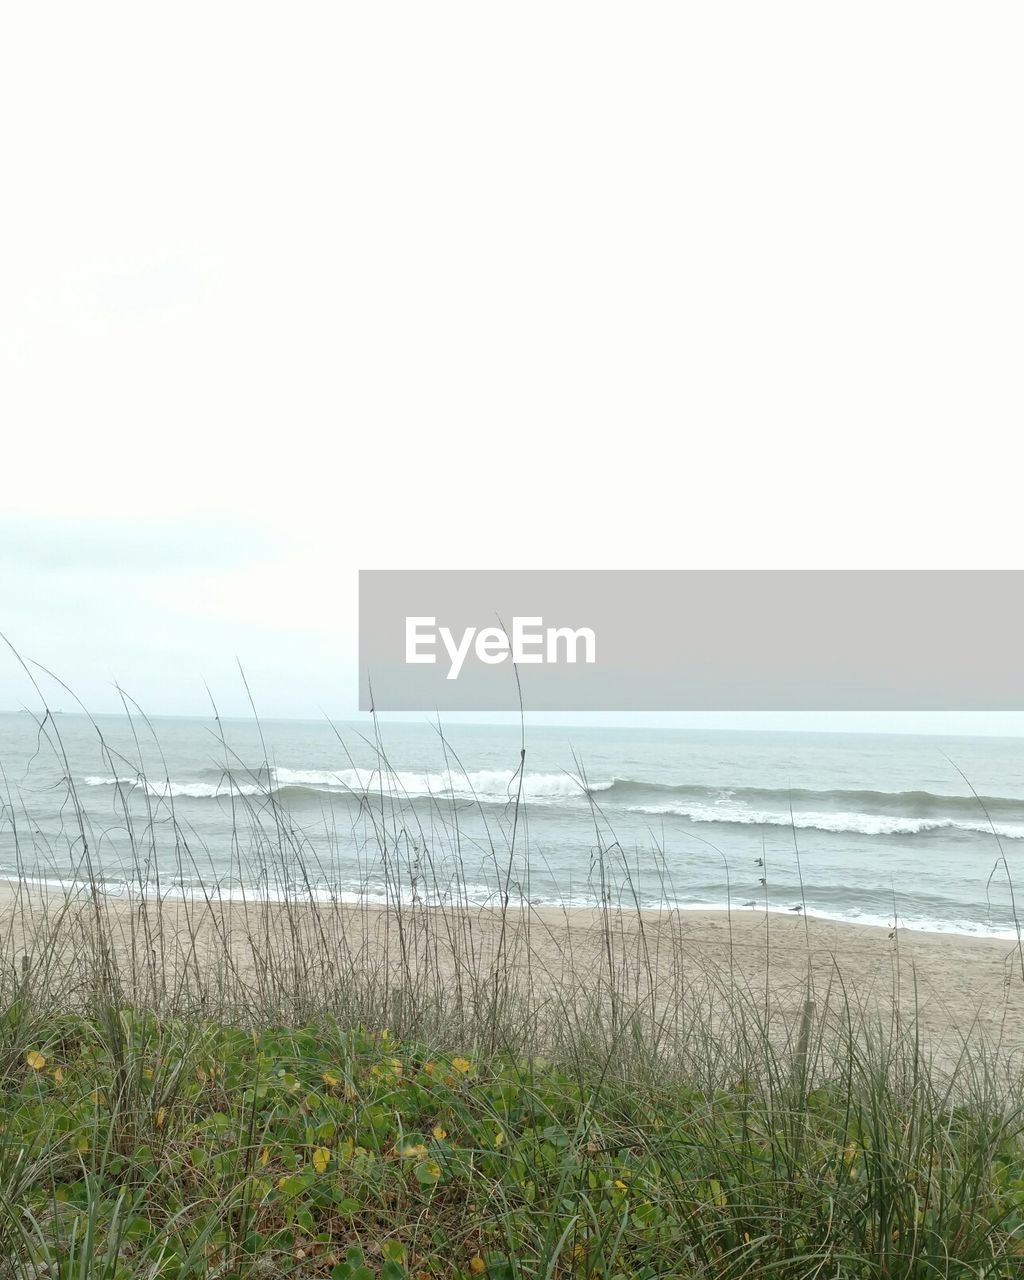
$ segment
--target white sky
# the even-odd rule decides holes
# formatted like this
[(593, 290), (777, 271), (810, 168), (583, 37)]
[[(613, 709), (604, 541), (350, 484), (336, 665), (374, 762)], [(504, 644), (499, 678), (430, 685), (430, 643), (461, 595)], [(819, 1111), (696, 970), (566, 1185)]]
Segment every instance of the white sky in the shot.
[[(355, 706), (355, 573), (359, 567), (1019, 567), (1021, 472), (1014, 454), (1021, 421), (1024, 182), (1019, 161), (1021, 10), (1018, 5), (547, 4), (18, 6), (7, 15), (0, 57), (3, 199), (0, 209), (1, 628), (22, 651), (57, 670), (94, 710), (113, 709), (115, 678), (154, 713), (205, 711), (207, 681), (225, 712), (244, 710), (237, 656), (266, 715), (344, 714)], [(19, 707), (29, 695), (14, 661), (0, 658), (0, 707)], [(972, 729), (1024, 725), (985, 716)]]

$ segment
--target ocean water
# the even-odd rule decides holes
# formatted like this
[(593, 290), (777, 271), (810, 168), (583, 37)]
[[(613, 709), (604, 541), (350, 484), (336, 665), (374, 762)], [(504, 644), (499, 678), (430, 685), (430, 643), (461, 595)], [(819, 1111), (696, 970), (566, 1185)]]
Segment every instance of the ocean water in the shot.
[(457, 725), (384, 724), (376, 741), (372, 723), (222, 721), (59, 716), (41, 726), (29, 714), (0, 715), (0, 763), (5, 794), (0, 826), (0, 875), (66, 883), (92, 876), (111, 894), (141, 880), (168, 894), (213, 890), (232, 897), (255, 894), (495, 903), (503, 896), (545, 904), (614, 904), (786, 911), (904, 927), (1014, 936), (1016, 880), (1024, 911), (1024, 743), (1022, 739), (527, 727), (522, 775), (519, 728)]

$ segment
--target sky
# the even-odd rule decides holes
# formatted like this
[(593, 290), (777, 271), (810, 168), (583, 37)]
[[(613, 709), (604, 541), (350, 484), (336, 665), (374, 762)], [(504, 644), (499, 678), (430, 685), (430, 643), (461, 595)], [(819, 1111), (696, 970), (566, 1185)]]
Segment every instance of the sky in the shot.
[[(4, 199), (0, 233), (0, 630), (17, 650), (58, 674), (95, 712), (116, 709), (118, 683), (154, 713), (204, 713), (212, 690), (226, 714), (247, 711), (240, 663), (264, 715), (346, 715), (356, 707), (356, 574), (360, 568), (1018, 568), (1020, 470), (1005, 456), (1021, 418), (1024, 177), (1014, 163), (1024, 92), (1016, 64), (1024, 16), (1012, 5), (711, 6), (578, 4), (263, 7), (182, 3), (169, 9), (117, 4), (11, 13), (0, 55)], [(34, 696), (17, 661), (0, 657), (0, 709), (23, 706)], [(1022, 716), (963, 720), (972, 731), (1022, 731)]]

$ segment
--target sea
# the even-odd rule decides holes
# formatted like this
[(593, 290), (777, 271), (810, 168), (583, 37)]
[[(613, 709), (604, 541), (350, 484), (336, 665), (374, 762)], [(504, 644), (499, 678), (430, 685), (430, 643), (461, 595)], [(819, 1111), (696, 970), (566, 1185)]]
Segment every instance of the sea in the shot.
[(223, 720), (219, 719), (0, 715), (0, 876), (61, 885), (90, 882), (112, 896), (142, 885), (159, 894), (320, 898), (338, 901), (564, 905), (788, 912), (888, 926), (1012, 938), (1024, 903), (1024, 739), (852, 734), (412, 723)]

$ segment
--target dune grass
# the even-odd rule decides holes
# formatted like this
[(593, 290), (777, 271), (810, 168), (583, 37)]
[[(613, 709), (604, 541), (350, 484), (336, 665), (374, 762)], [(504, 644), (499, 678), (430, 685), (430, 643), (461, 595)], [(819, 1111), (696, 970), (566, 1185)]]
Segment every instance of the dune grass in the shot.
[[(734, 972), (698, 973), (672, 930), (633, 930), (627, 947), (617, 929), (636, 894), (627, 863), (595, 815), (596, 876), (603, 894), (592, 951), (574, 956), (567, 936), (559, 972), (538, 972), (535, 932), (553, 926), (514, 904), (510, 886), (528, 874), (528, 816), (517, 793), (492, 846), (497, 897), (486, 924), (451, 892), (459, 851), (458, 810), (439, 799), (428, 830), (401, 795), (382, 749), (377, 791), (358, 804), (378, 873), (395, 888), (392, 902), (361, 920), (310, 890), (319, 873), (307, 841), (271, 792), (231, 796), (231, 832), (239, 863), (289, 871), (275, 898), (223, 911), (214, 886), (179, 905), (172, 932), (153, 865), (156, 833), (194, 863), (194, 833), (143, 784), (118, 792), (138, 883), (129, 903), (113, 911), (96, 876), (96, 831), (67, 771), (65, 837), (76, 852), (76, 891), (42, 895), (24, 878), (5, 912), (0, 1004), (0, 1270), (11, 1277), (382, 1277), (991, 1277), (1024, 1276), (1024, 1113), (1017, 1082), (985, 1043), (967, 1043), (954, 1063), (933, 1057), (909, 1020), (882, 1006), (864, 1010), (837, 975), (826, 992), (808, 985), (794, 1012)], [(44, 716), (39, 732), (60, 759), (55, 723)]]
[(497, 1276), (1017, 1276), (1024, 1267), (1024, 1158), (1020, 1107), (994, 1092), (976, 1062), (954, 1085), (936, 1079), (908, 1048), (851, 1042), (842, 1071), (803, 1079), (800, 1054), (779, 1050), (771, 1037), (741, 1047), (743, 1067), (759, 1054), (760, 1074), (741, 1073), (719, 1045), (705, 1067), (720, 1083), (645, 1057), (634, 1045), (618, 1055), (587, 1041), (557, 1058), (465, 1042), (427, 1043), (323, 1020), (303, 1027), (247, 1027), (97, 1004), (89, 1010), (38, 1019), (27, 1004), (5, 1010), (0, 1179), (0, 1242), (8, 1274), (43, 1276)]

